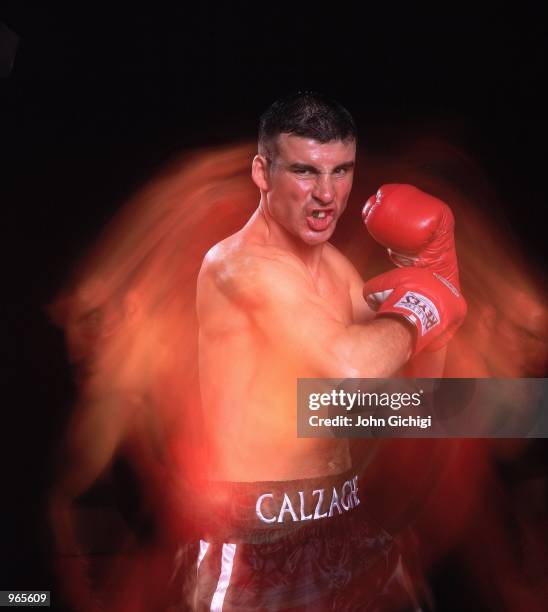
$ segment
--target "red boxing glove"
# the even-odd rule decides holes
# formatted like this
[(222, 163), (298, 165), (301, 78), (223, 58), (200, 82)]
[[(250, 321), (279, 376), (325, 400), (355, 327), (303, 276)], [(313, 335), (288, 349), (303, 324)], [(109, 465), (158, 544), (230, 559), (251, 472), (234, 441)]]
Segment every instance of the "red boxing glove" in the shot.
[(363, 293), (368, 305), (380, 315), (402, 316), (416, 328), (415, 355), (424, 350), (435, 351), (445, 346), (463, 322), (467, 309), (466, 302), (458, 290), (448, 281), (436, 273), (429, 270), (409, 267), (392, 270), (373, 278), (365, 284)]
[(454, 239), (454, 218), (449, 205), (411, 185), (403, 184), (388, 184), (380, 187), (375, 196), (370, 197), (363, 208), (362, 217), (369, 232), (374, 239), (387, 248), (390, 258), (397, 266), (427, 268), (448, 280), (456, 287), (460, 288), (457, 262)]

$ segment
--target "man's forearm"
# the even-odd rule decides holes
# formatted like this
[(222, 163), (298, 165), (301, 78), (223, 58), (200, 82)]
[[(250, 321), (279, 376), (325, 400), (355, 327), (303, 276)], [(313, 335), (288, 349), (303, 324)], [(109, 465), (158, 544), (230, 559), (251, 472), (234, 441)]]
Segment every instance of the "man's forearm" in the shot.
[(410, 358), (413, 351), (414, 333), (410, 325), (402, 319), (394, 318), (379, 318), (364, 324), (355, 324), (348, 327), (341, 337), (334, 341), (332, 349), (335, 353), (334, 363), (326, 365), (327, 370), (331, 369), (332, 373), (325, 373), (326, 377), (351, 378), (384, 378), (393, 376)]

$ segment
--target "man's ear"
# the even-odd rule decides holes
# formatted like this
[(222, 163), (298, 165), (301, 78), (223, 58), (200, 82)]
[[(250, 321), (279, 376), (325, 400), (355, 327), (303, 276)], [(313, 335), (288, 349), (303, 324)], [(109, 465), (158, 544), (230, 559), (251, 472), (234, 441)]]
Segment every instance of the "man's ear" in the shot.
[(269, 175), (268, 160), (264, 156), (257, 154), (254, 158), (252, 164), (252, 171), (251, 173), (252, 179), (258, 188), (262, 191), (269, 191)]

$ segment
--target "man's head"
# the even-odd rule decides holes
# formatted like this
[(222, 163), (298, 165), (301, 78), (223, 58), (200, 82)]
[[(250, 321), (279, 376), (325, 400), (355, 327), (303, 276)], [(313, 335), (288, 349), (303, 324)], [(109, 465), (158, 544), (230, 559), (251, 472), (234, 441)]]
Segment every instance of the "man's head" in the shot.
[(304, 138), (311, 139), (323, 144), (334, 141), (357, 141), (357, 130), (353, 119), (349, 112), (337, 102), (315, 92), (299, 92), (274, 102), (261, 116), (259, 124), (258, 152), (269, 160), (274, 161), (277, 154), (277, 139), (282, 134), (290, 134)]
[(303, 92), (275, 102), (260, 118), (258, 152), (253, 162), (252, 177), (261, 191), (263, 213), (271, 221), (276, 223), (292, 235), (311, 245), (322, 243), (329, 239), (333, 232), (338, 218), (345, 208), (352, 184), (356, 145), (356, 128), (350, 113), (339, 104), (318, 93)]

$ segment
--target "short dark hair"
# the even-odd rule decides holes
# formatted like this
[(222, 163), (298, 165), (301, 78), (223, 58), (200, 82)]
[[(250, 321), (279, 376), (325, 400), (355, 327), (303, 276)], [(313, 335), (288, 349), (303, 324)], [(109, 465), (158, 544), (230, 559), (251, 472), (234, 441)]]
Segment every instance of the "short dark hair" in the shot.
[(355, 123), (350, 113), (339, 103), (319, 93), (310, 91), (298, 91), (273, 103), (260, 117), (258, 142), (259, 153), (271, 158), (275, 155), (275, 140), (281, 133), (286, 133), (313, 139), (321, 143), (325, 143), (336, 140), (357, 140), (357, 131)]

